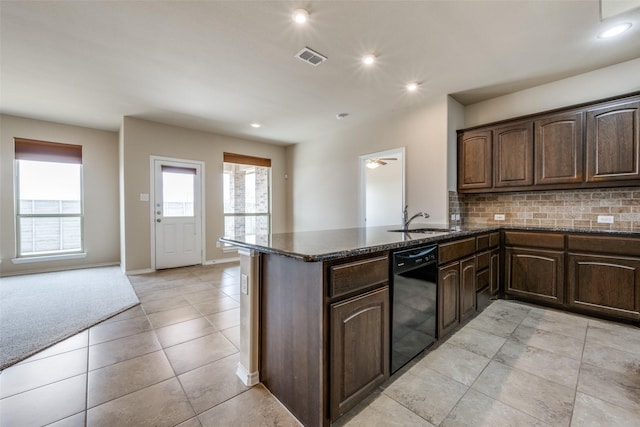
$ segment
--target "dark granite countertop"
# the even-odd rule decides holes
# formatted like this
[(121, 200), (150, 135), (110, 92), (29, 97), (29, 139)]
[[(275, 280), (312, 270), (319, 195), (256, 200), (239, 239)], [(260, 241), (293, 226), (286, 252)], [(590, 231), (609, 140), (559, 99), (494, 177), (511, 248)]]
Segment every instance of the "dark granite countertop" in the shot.
[(441, 229), (427, 233), (416, 233), (392, 232), (388, 230), (401, 228), (401, 226), (371, 227), (272, 234), (268, 235), (223, 237), (219, 240), (223, 242), (261, 252), (278, 254), (299, 259), (307, 262), (324, 261), (362, 254), (410, 247), (423, 244), (440, 242), (446, 240), (498, 229), (500, 227), (466, 227), (455, 230), (440, 226), (415, 224), (412, 229), (424, 227)]
[(513, 226), (465, 226), (452, 229), (443, 226), (414, 224), (411, 229), (426, 227), (440, 230), (427, 233), (416, 233), (390, 232), (389, 230), (402, 228), (397, 226), (339, 229), (272, 234), (268, 235), (246, 236), (224, 236), (220, 241), (236, 246), (254, 250), (259, 252), (276, 254), (295, 258), (307, 262), (325, 261), (357, 255), (411, 247), (423, 244), (442, 242), (492, 231), (507, 230), (515, 230), (587, 233), (615, 235), (623, 235), (640, 237), (640, 230), (616, 230)]

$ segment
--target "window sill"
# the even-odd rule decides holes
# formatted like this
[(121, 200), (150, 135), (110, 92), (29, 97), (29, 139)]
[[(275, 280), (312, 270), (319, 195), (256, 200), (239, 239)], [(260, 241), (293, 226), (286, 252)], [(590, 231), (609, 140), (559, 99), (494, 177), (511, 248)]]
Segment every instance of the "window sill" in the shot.
[(41, 262), (56, 261), (74, 259), (79, 259), (87, 257), (87, 253), (71, 253), (69, 254), (59, 254), (38, 256), (15, 258), (11, 260), (13, 264), (21, 264)]

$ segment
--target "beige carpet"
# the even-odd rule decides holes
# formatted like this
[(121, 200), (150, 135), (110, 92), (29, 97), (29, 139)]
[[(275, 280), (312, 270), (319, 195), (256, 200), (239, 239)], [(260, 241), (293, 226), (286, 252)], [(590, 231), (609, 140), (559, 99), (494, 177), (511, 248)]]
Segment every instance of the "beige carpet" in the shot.
[(0, 278), (0, 370), (20, 361), (41, 350), (140, 303), (128, 279), (116, 265), (111, 267), (92, 268), (40, 274), (33, 274)]

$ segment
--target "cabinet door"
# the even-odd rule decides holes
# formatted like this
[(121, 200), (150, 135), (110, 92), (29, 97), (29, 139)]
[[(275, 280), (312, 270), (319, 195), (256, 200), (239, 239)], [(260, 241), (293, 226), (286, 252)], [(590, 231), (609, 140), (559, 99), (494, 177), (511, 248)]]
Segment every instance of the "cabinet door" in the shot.
[(544, 184), (578, 183), (583, 181), (583, 122), (584, 112), (576, 112), (572, 113), (558, 114), (534, 121), (535, 141), (535, 185)]
[(630, 180), (640, 179), (640, 101), (634, 101), (615, 105), (611, 104), (587, 111), (587, 133), (586, 137), (587, 157), (587, 169), (586, 180), (592, 182)]
[(533, 185), (533, 122), (522, 122), (513, 125), (497, 128), (493, 131), (494, 159), (494, 179), (495, 187), (529, 186)]
[(636, 320), (640, 319), (640, 259), (634, 258), (620, 258), (591, 255), (570, 254), (568, 266), (569, 270), (568, 279), (568, 305), (595, 312)]
[(460, 320), (462, 321), (476, 312), (476, 269), (475, 256), (467, 259), (460, 261)]
[(564, 278), (564, 253), (559, 251), (553, 251), (517, 248), (508, 247), (505, 251), (506, 272), (505, 277), (506, 287), (505, 291), (509, 294), (524, 297), (531, 300), (545, 301), (557, 304), (563, 304)]
[(439, 268), (438, 289), (438, 337), (439, 339), (446, 335), (460, 323), (459, 308), (460, 269), (460, 262), (453, 263)]
[(355, 405), (389, 377), (389, 288), (385, 287), (330, 306), (331, 338), (330, 384), (331, 419), (336, 419)]
[(475, 131), (465, 132), (459, 135), (458, 140), (458, 186), (459, 190), (492, 188), (492, 161), (491, 130), (484, 130), (482, 131)]
[(495, 250), (491, 252), (489, 268), (490, 278), (489, 277), (490, 294), (493, 295), (497, 294), (499, 291), (499, 284), (500, 262), (500, 250)]

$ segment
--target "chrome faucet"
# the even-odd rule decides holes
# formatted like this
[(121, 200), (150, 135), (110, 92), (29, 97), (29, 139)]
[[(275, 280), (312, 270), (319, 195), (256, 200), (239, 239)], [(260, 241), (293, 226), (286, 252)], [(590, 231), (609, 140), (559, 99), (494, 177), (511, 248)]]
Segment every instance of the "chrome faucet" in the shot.
[(404, 230), (408, 230), (411, 222), (416, 218), (418, 217), (429, 218), (430, 216), (428, 213), (424, 212), (420, 212), (414, 215), (410, 218), (408, 218), (408, 205), (406, 205), (403, 211), (403, 226)]

